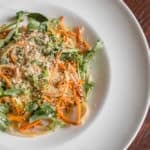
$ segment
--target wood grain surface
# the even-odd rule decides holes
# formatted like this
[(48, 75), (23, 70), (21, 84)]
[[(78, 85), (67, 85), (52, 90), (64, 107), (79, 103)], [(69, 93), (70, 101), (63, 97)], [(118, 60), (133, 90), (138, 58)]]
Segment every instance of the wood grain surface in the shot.
[[(150, 0), (124, 0), (129, 7), (133, 12), (137, 18), (141, 25), (147, 38), (149, 45), (150, 48)], [(150, 150), (150, 108), (144, 123), (141, 129), (136, 138), (131, 145), (128, 150)]]

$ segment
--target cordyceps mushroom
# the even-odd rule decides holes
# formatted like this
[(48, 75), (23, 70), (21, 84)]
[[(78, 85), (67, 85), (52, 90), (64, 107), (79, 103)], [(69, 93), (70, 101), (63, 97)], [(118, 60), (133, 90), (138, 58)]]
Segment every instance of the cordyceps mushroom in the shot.
[(15, 67), (14, 66), (6, 65), (1, 65), (0, 68), (0, 74), (2, 74), (6, 76), (7, 78), (11, 78), (15, 76), (16, 76), (17, 72)]
[(8, 80), (7, 76), (3, 75), (5, 74), (0, 73), (0, 79), (2, 79), (6, 84), (7, 88), (11, 87), (11, 83), (9, 79)]

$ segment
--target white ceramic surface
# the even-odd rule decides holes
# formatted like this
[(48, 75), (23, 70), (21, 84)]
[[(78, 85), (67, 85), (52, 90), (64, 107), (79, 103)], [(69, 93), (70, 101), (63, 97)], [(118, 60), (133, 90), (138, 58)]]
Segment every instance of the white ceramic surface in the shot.
[(57, 150), (74, 150), (78, 149), (80, 150), (84, 149), (89, 150), (117, 150), (126, 149), (135, 136), (141, 125), (148, 109), (149, 87), (149, 69), (148, 46), (144, 37), (142, 31), (134, 17), (126, 6), (120, 0), (78, 0), (74, 1), (70, 0), (57, 0), (53, 1), (44, 0), (42, 1), (38, 0), (34, 1), (16, 0), (11, 1), (7, 0), (4, 1), (0, 0), (0, 23), (1, 23), (13, 15), (16, 9), (21, 10), (21, 9), (41, 12), (50, 17), (64, 15), (66, 18), (68, 24), (72, 26), (77, 25), (83, 25), (86, 30), (85, 37), (93, 44), (95, 40), (101, 38), (105, 44), (105, 49), (98, 53), (95, 60), (91, 65), (93, 77), (96, 82), (96, 85), (93, 94), (90, 98), (90, 106), (91, 112), (88, 120), (82, 127), (74, 127), (58, 131), (54, 133), (36, 138), (22, 138), (8, 135), (4, 133), (0, 133), (0, 150), (7, 150), (11, 149), (16, 150), (27, 150), (25, 149), (34, 150), (46, 150), (50, 149)]

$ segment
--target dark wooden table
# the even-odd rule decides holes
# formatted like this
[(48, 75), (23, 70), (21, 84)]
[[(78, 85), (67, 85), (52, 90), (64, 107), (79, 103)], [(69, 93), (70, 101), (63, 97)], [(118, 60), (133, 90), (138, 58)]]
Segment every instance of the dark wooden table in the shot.
[[(139, 21), (143, 29), (148, 41), (150, 47), (150, 0), (124, 0), (126, 3), (130, 8), (133, 12)], [(144, 123), (141, 129), (136, 138), (129, 148), (128, 150), (150, 150), (150, 108)]]

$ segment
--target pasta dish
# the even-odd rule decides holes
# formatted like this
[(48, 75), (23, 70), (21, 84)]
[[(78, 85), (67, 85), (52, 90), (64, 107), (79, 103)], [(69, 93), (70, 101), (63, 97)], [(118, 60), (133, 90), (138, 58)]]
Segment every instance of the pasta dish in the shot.
[(64, 25), (64, 17), (62, 16), (58, 18), (49, 19), (42, 14), (19, 11), (16, 15), (15, 19), (11, 22), (0, 26), (0, 130), (13, 134), (28, 136), (35, 136), (62, 127), (72, 125), (81, 125), (88, 110), (88, 96), (93, 86), (94, 85), (89, 73), (89, 63), (95, 54), (95, 52), (101, 48), (101, 42), (98, 40), (92, 48), (89, 43), (82, 37), (83, 27), (78, 27), (72, 28)]

